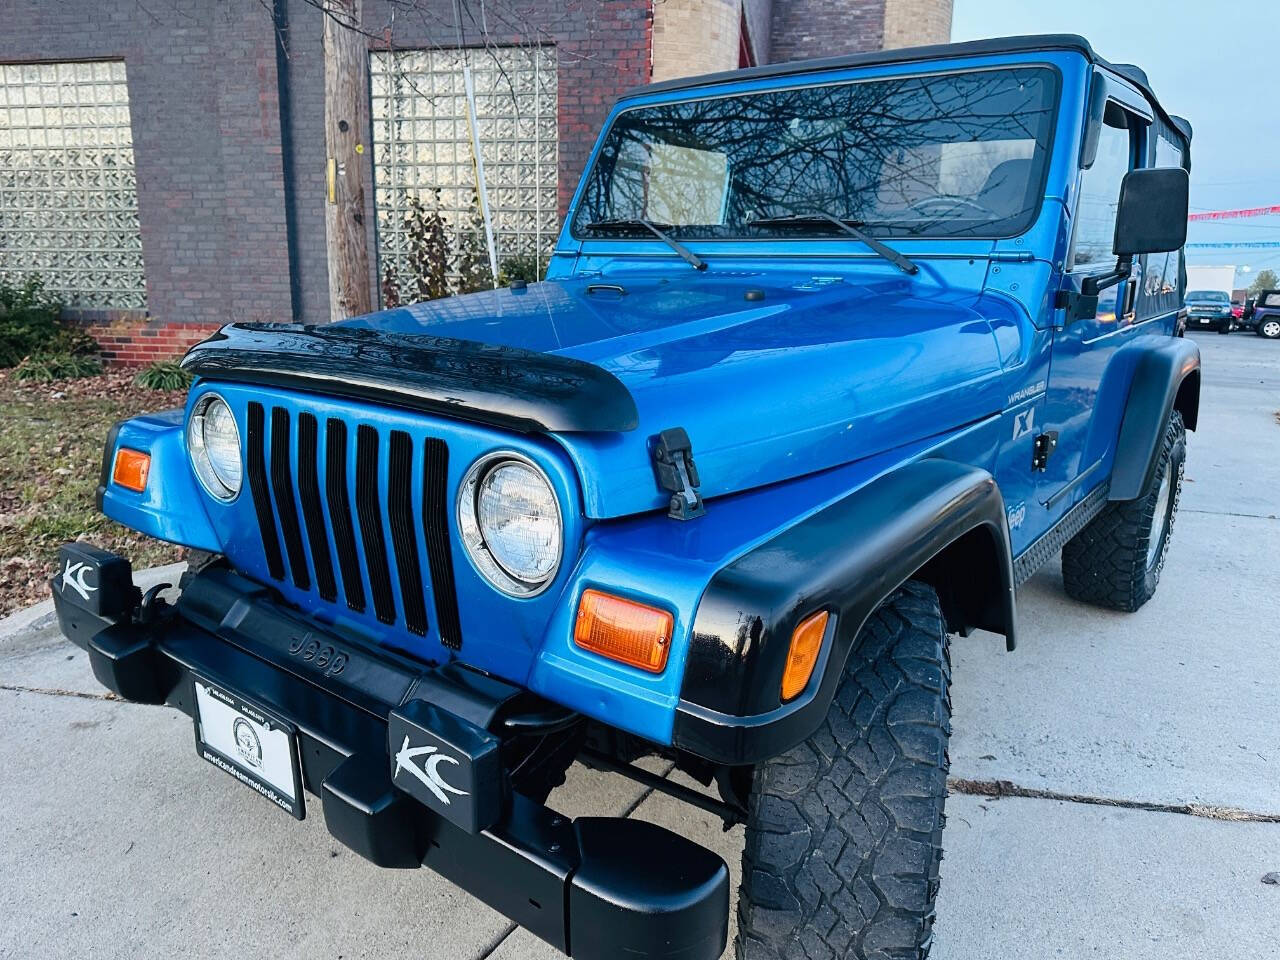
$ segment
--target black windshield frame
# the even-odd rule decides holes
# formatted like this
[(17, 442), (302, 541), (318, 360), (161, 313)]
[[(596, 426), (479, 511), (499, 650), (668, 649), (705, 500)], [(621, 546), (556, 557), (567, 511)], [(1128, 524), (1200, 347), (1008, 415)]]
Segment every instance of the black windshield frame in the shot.
[[(578, 241), (618, 240), (623, 238), (589, 229), (587, 223), (604, 217), (610, 210), (599, 203), (601, 197), (608, 198), (612, 175), (621, 153), (615, 138), (624, 129), (634, 127), (635, 115), (708, 103), (801, 93), (811, 90), (842, 90), (874, 84), (924, 83), (979, 74), (1033, 74), (1043, 82), (1043, 94), (1037, 108), (1041, 125), (1032, 138), (1031, 172), (1027, 180), (1026, 204), (1017, 217), (976, 221), (964, 228), (956, 228), (957, 217), (941, 229), (917, 222), (864, 219), (848, 209), (823, 211), (858, 223), (867, 232), (879, 238), (904, 240), (917, 239), (998, 240), (1022, 235), (1035, 223), (1042, 210), (1059, 123), (1063, 82), (1060, 69), (1053, 63), (1029, 61), (1016, 63), (975, 65), (970, 67), (840, 79), (682, 98), (627, 107), (616, 114), (603, 136), (584, 177), (569, 224), (569, 236)], [(749, 219), (739, 223), (667, 225), (669, 234), (683, 240), (736, 242), (835, 239), (829, 230), (752, 230)], [(811, 198), (788, 198), (796, 209), (813, 204)], [(957, 124), (963, 121), (943, 116), (941, 122)], [(867, 189), (883, 181), (868, 181), (862, 188)], [(936, 218), (934, 223), (947, 224), (949, 218)]]

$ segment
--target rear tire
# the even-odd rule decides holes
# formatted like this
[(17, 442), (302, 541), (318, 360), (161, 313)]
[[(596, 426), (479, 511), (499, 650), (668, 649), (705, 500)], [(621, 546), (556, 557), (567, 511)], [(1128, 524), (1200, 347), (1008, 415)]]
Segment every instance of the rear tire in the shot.
[(1268, 317), (1258, 323), (1255, 329), (1259, 336), (1269, 339), (1280, 339), (1280, 318)]
[(950, 661), (947, 635), (937, 594), (927, 585), (909, 582), (893, 594), (866, 622), (823, 726), (803, 743), (756, 768), (751, 789), (738, 914), (737, 960), (789, 960), (796, 957), (871, 960), (924, 960), (931, 945), (942, 848), (950, 724)]
[(1180, 413), (1174, 410), (1168, 422), (1155, 469), (1142, 495), (1134, 500), (1111, 503), (1063, 547), (1062, 570), (1066, 593), (1077, 600), (1126, 612), (1136, 611), (1153, 596), (1162, 572), (1181, 493), (1186, 449), (1184, 424)]

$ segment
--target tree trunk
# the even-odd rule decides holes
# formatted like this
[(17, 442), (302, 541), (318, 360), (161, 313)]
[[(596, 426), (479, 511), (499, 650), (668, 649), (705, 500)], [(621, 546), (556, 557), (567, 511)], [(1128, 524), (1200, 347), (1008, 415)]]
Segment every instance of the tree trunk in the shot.
[(324, 21), (325, 82), (325, 132), (327, 155), (326, 231), (331, 320), (336, 321), (374, 310), (369, 263), (364, 184), (369, 154), (367, 139), (370, 128), (367, 51), (364, 35), (359, 32), (362, 0), (327, 0)]

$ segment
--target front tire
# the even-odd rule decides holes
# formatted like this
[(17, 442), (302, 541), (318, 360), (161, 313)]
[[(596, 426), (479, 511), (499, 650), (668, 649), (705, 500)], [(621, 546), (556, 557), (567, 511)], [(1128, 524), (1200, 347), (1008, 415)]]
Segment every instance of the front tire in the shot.
[(942, 848), (950, 727), (950, 661), (947, 635), (937, 594), (928, 586), (911, 581), (900, 588), (867, 620), (823, 726), (806, 741), (755, 769), (749, 800), (736, 947), (737, 960), (781, 960), (799, 957), (835, 957), (862, 960), (924, 960), (931, 945)]
[(1181, 414), (1174, 410), (1168, 422), (1155, 469), (1142, 495), (1135, 500), (1111, 503), (1062, 548), (1063, 585), (1068, 595), (1081, 601), (1126, 612), (1136, 611), (1154, 595), (1162, 572), (1181, 493), (1186, 452), (1185, 429)]
[(1232, 329), (1232, 325), (1230, 320), (1224, 321), (1219, 324), (1217, 331), (1220, 335), (1225, 335), (1230, 333)]

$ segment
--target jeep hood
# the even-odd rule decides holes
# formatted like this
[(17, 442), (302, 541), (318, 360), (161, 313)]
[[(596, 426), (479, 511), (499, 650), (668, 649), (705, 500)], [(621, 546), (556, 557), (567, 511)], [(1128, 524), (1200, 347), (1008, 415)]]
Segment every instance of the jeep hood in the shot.
[(626, 274), (622, 280), (578, 277), (422, 303), (347, 321), (343, 326), (468, 340), (576, 358), (611, 372), (633, 395), (639, 426), (633, 431), (555, 433), (583, 478), (584, 508), (590, 517), (614, 517), (665, 507), (668, 497), (656, 484), (649, 453), (649, 439), (666, 428), (683, 427), (690, 437), (705, 498), (736, 492), (841, 465), (970, 423), (1002, 410), (1004, 394), (994, 327), (1013, 323), (1009, 302), (980, 295), (985, 264), (979, 261), (959, 287), (925, 275), (817, 276), (801, 271), (691, 273), (687, 276)]

